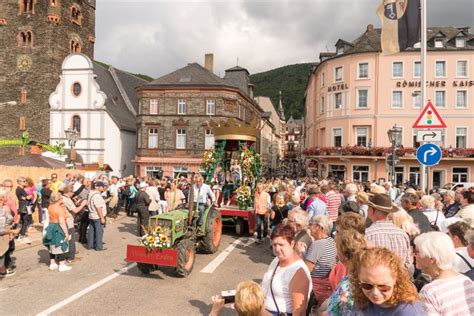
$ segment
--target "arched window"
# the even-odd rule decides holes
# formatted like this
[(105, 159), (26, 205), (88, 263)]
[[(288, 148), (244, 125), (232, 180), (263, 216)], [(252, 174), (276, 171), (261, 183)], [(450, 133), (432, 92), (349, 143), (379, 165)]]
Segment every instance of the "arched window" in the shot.
[(81, 119), (79, 115), (74, 115), (72, 118), (72, 128), (78, 132), (80, 133), (81, 131)]
[(71, 8), (71, 17), (74, 22), (80, 25), (82, 21), (82, 17), (81, 12), (77, 7), (73, 6)]
[(32, 47), (33, 45), (33, 35), (31, 31), (23, 31), (18, 34), (18, 46), (21, 47)]
[(79, 41), (72, 39), (70, 43), (70, 52), (73, 53), (80, 53), (81, 51), (81, 45)]
[(72, 86), (72, 91), (73, 95), (77, 97), (81, 94), (82, 88), (80, 83), (79, 82), (75, 82)]
[(20, 3), (20, 14), (27, 13), (34, 13), (34, 6), (35, 0), (22, 0)]

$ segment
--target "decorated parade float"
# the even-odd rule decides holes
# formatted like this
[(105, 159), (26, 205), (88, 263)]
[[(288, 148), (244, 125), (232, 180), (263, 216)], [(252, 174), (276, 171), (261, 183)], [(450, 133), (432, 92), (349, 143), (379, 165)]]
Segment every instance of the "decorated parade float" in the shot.
[(218, 167), (223, 172), (230, 171), (232, 161), (234, 161), (234, 168), (240, 169), (241, 175), (230, 206), (216, 209), (213, 205), (209, 205), (202, 214), (201, 225), (198, 220), (199, 215), (198, 206), (194, 204), (194, 190), (190, 190), (189, 204), (180, 206), (166, 213), (150, 217), (148, 227), (144, 227), (147, 233), (141, 239), (139, 245), (127, 245), (127, 261), (137, 262), (139, 268), (142, 273), (147, 274), (163, 267), (172, 267), (178, 276), (186, 277), (193, 270), (196, 252), (211, 254), (218, 250), (221, 240), (223, 221), (235, 223), (239, 233), (243, 232), (245, 223), (248, 222), (249, 231), (253, 234), (254, 218), (252, 206), (255, 187), (260, 175), (260, 159), (254, 148), (258, 133), (255, 121), (248, 125), (243, 125), (231, 119), (225, 122), (211, 123), (214, 129), (215, 145), (212, 150), (205, 152), (202, 163), (202, 170), (206, 181), (210, 185)]
[[(223, 221), (227, 224), (234, 225), (237, 234), (242, 235), (246, 230), (251, 236), (254, 232), (255, 220), (253, 206), (253, 201), (256, 185), (260, 178), (261, 172), (261, 157), (256, 151), (256, 143), (259, 132), (257, 119), (252, 120), (249, 125), (244, 124), (233, 119), (230, 119), (224, 122), (212, 123), (215, 139), (215, 145), (213, 149), (205, 152), (202, 164), (202, 168), (207, 177), (206, 182), (213, 187), (217, 184), (220, 188), (221, 192), (218, 204), (221, 205), (218, 209), (223, 217)], [(231, 191), (230, 203), (223, 203), (224, 193), (226, 189)], [(224, 182), (219, 181), (217, 170), (224, 175)], [(236, 180), (234, 176), (236, 174), (235, 169), (239, 170), (240, 174)], [(230, 174), (231, 181), (227, 178)]]

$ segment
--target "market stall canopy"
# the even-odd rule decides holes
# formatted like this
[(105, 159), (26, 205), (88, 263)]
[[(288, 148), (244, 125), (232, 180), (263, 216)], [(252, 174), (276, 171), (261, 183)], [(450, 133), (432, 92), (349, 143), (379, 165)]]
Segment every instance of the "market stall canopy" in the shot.
[(32, 167), (38, 167), (49, 168), (53, 169), (66, 168), (66, 162), (47, 157), (40, 155), (26, 155), (1, 163), (1, 165), (11, 166)]

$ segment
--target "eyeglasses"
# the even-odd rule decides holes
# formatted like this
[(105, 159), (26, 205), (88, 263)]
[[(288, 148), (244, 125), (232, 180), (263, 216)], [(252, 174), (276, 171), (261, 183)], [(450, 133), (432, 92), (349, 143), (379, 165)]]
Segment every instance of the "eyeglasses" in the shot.
[(359, 282), (361, 283), (359, 283), (362, 289), (368, 291), (373, 290), (374, 287), (378, 287), (376, 288), (381, 292), (389, 292), (392, 288), (392, 286), (386, 285), (372, 285), (374, 284)]

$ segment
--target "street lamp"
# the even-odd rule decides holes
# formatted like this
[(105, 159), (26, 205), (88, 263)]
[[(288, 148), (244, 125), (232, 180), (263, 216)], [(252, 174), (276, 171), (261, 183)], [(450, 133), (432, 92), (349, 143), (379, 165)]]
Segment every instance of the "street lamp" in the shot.
[(70, 147), (71, 149), (69, 157), (72, 168), (76, 167), (75, 166), (76, 154), (75, 149), (75, 145), (79, 138), (79, 133), (76, 129), (70, 128), (69, 128), (64, 131)]
[(398, 126), (397, 128), (396, 123), (392, 128), (387, 131), (388, 137), (391, 144), (392, 149), (391, 168), (391, 178), (392, 184), (395, 184), (395, 180), (396, 152), (396, 148), (400, 146), (401, 145), (402, 133), (402, 128)]

